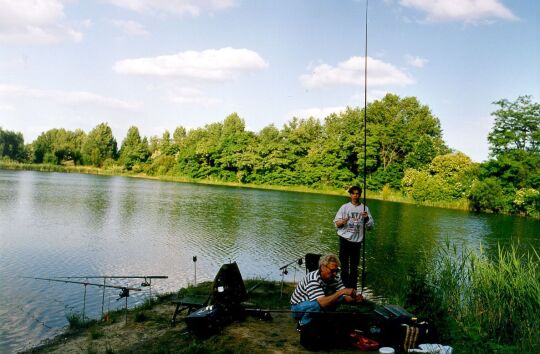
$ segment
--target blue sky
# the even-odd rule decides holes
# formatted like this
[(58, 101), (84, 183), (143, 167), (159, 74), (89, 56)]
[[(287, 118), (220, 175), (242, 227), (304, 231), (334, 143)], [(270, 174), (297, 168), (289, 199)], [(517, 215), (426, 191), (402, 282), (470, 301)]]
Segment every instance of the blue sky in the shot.
[[(0, 1), (0, 128), (23, 133), (26, 143), (33, 141), (41, 132), (54, 128), (82, 129), (87, 132), (101, 122), (108, 122), (120, 145), (130, 125), (136, 125), (144, 136), (161, 135), (167, 129), (172, 133), (177, 126), (195, 128), (223, 120), (229, 113), (236, 112), (245, 120), (247, 129), (255, 132), (272, 123), (279, 128), (294, 116), (322, 118), (347, 106), (364, 106), (363, 67), (365, 23), (365, 0), (5, 0)], [(487, 136), (493, 124), (494, 101), (503, 98), (513, 100), (520, 95), (531, 94), (536, 102), (540, 99), (540, 2), (535, 0), (373, 0), (369, 3), (368, 36), (368, 101), (380, 98), (387, 92), (416, 97), (440, 119), (445, 140), (451, 148), (464, 152), (477, 162), (488, 158)]]

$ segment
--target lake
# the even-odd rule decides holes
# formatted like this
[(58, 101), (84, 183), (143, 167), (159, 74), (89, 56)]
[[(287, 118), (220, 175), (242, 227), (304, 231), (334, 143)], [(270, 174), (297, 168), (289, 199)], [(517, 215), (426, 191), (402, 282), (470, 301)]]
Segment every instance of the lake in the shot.
[[(168, 279), (153, 281), (151, 291), (147, 286), (142, 292), (132, 292), (128, 300), (129, 307), (142, 302), (150, 293), (174, 291), (191, 283), (212, 280), (221, 265), (233, 261), (237, 262), (244, 278), (254, 277), (281, 280), (280, 267), (309, 253), (337, 253), (338, 241), (332, 221), (340, 205), (348, 201), (347, 197), (167, 182), (121, 177), (0, 170), (0, 347), (0, 352), (13, 352), (37, 344), (43, 339), (60, 333), (67, 324), (66, 313), (81, 312), (84, 305), (86, 315), (98, 319), (102, 310), (122, 308), (125, 300), (117, 301), (119, 289), (106, 289), (104, 303), (102, 289), (88, 285), (84, 304), (84, 286), (24, 278), (103, 275), (168, 275)], [(431, 258), (449, 238), (459, 246), (481, 247), (489, 254), (496, 254), (498, 245), (513, 244), (524, 250), (540, 247), (540, 222), (519, 217), (473, 213), (372, 200), (367, 201), (376, 224), (367, 236), (367, 291), (373, 299), (388, 298), (402, 290), (408, 270), (413, 269), (421, 254)], [(305, 271), (303, 267), (290, 268), (284, 280), (297, 281)], [(127, 281), (109, 278), (107, 284), (140, 287), (142, 279)]]

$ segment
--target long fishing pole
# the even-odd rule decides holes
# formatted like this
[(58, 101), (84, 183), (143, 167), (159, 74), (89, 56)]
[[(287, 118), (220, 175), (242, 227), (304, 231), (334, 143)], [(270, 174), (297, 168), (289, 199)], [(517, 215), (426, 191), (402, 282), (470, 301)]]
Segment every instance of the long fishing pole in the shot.
[(103, 279), (102, 305), (101, 314), (103, 318), (104, 313), (104, 309), (106, 282), (107, 279), (144, 279), (143, 283), (140, 285), (144, 287), (149, 287), (150, 291), (150, 298), (152, 298), (152, 286), (151, 288), (152, 279), (168, 279), (168, 276), (158, 275), (130, 275), (126, 276), (104, 275), (97, 276), (62, 276), (52, 277), (52, 279)]
[[(367, 160), (367, 55), (368, 25), (368, 0), (366, 0), (365, 23), (365, 36), (364, 75), (364, 151), (363, 188), (364, 192), (363, 203), (363, 211), (366, 212), (366, 196), (367, 192), (366, 188), (367, 184), (366, 182)], [(366, 221), (364, 218), (363, 227), (362, 264), (361, 287), (361, 294), (363, 294), (366, 280), (365, 262), (366, 256)]]
[[(104, 278), (104, 283), (102, 284), (87, 282), (77, 281), (62, 279), (55, 278), (33, 277), (27, 277), (23, 276), (22, 278), (38, 280), (42, 280), (55, 282), (77, 284), (84, 285), (83, 310), (82, 317), (83, 321), (85, 319), (85, 315), (87, 287), (88, 285), (92, 286), (103, 287), (103, 299), (104, 295), (105, 288), (110, 288), (121, 289), (120, 298), (125, 297), (126, 301), (125, 304), (126, 322), (127, 324), (127, 297), (129, 297), (129, 291), (141, 291), (141, 288), (136, 288), (124, 286), (110, 285), (105, 284), (105, 278)], [(103, 302), (102, 304), (102, 317), (103, 315)], [(101, 278), (99, 277), (93, 277), (96, 278)]]
[(167, 276), (163, 276), (159, 275), (159, 276), (154, 275), (148, 276), (138, 276), (140, 275), (134, 276), (111, 276), (105, 275), (103, 276), (62, 276), (52, 277), (52, 279), (101, 279), (105, 278), (112, 279), (166, 279), (169, 277)]
[(68, 283), (81, 284), (86, 286), (87, 285), (102, 287), (114, 288), (124, 290), (124, 289), (132, 291), (141, 291), (141, 289), (140, 288), (136, 288), (124, 286), (110, 285), (106, 285), (97, 283), (85, 282), (68, 280), (53, 278), (30, 277), (25, 277), (23, 276), (22, 278), (39, 280), (43, 280), (57, 282)]

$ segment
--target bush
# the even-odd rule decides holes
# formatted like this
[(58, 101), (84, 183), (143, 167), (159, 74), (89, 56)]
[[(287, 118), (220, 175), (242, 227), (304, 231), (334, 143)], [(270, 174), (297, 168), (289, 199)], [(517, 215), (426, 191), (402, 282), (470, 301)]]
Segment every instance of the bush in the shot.
[(49, 152), (45, 154), (43, 159), (43, 163), (47, 164), (58, 165), (58, 159), (56, 155), (52, 153)]
[(531, 188), (524, 188), (517, 191), (513, 203), (514, 207), (517, 212), (527, 215), (537, 217), (540, 215), (540, 193), (538, 190)]
[(490, 211), (497, 212), (503, 209), (504, 201), (503, 191), (499, 181), (494, 178), (489, 178), (483, 181), (477, 180), (473, 182), (468, 198), (472, 209), (476, 211)]

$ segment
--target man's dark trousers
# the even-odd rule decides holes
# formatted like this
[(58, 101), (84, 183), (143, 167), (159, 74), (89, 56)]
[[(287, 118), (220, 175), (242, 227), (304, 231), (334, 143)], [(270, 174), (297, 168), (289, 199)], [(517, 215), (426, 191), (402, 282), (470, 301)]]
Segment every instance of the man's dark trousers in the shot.
[(360, 257), (360, 250), (362, 246), (363, 242), (352, 242), (347, 240), (342, 237), (339, 237), (340, 241), (339, 257), (341, 265), (341, 277), (344, 284), (346, 288), (352, 288), (357, 289), (358, 275), (358, 268)]

